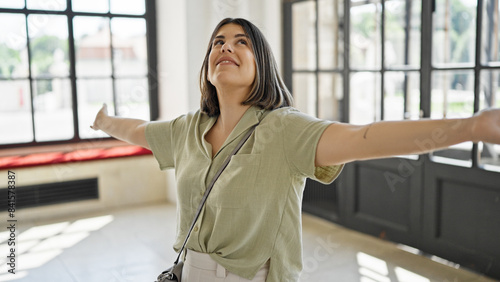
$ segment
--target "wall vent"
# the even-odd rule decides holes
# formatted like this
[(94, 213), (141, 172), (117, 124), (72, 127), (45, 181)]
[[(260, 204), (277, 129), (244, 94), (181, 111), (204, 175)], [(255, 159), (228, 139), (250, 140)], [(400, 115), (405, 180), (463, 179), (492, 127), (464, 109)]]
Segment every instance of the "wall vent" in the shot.
[[(50, 183), (25, 186), (17, 186), (15, 190), (16, 202), (16, 209), (43, 206), (70, 202), (93, 199), (98, 199), (98, 179), (96, 178), (71, 181)], [(6, 211), (8, 208), (7, 197), (8, 199), (8, 189), (3, 187), (0, 191), (0, 211)]]

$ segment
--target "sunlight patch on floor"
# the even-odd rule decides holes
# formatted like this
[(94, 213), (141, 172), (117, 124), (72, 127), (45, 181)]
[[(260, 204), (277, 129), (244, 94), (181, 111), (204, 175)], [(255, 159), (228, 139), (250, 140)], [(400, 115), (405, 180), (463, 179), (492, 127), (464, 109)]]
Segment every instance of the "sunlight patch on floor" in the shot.
[(0, 253), (3, 254), (9, 253), (11, 248), (15, 248), (16, 261), (15, 274), (8, 273), (8, 269), (7, 260), (4, 255), (0, 260), (0, 281), (9, 281), (27, 276), (28, 270), (41, 267), (61, 254), (66, 250), (74, 246), (89, 236), (94, 232), (102, 228), (114, 220), (113, 215), (104, 216), (82, 219), (71, 222), (63, 222), (33, 227), (17, 235), (14, 242), (11, 241), (9, 246), (10, 231), (0, 233)]
[(430, 279), (417, 274), (401, 267), (397, 266), (390, 269), (385, 261), (376, 257), (372, 256), (362, 252), (357, 252), (357, 260), (359, 267), (360, 281), (363, 282), (430, 282)]

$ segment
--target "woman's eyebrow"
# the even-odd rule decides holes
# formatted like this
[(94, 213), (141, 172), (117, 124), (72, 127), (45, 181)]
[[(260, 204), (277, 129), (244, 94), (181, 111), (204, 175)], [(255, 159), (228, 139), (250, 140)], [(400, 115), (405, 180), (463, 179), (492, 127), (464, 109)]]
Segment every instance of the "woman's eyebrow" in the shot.
[[(242, 37), (248, 38), (249, 37), (245, 34), (237, 34), (233, 37), (237, 38)], [(219, 35), (214, 38), (215, 39), (225, 39), (225, 36), (223, 35)]]

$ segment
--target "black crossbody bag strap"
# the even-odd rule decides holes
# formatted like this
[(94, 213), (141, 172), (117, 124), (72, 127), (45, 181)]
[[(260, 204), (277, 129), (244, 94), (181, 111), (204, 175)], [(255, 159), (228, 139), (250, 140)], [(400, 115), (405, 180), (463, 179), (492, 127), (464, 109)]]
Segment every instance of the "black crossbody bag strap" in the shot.
[(238, 152), (254, 131), (258, 123), (252, 127), (240, 141), (230, 154), (226, 159), (213, 178), (208, 186), (200, 203), (187, 235), (176, 259), (174, 263), (175, 264), (179, 263), (180, 258), (189, 238), (194, 227), (201, 213), (201, 211), (207, 199), (209, 194), (213, 187), (216, 181), (222, 173), (229, 163), (233, 155), (234, 155)]

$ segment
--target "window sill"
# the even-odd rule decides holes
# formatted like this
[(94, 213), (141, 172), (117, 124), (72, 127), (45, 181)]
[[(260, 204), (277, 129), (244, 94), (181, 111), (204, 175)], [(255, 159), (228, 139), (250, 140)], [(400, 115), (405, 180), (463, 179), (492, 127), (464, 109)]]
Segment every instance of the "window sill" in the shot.
[(88, 161), (124, 157), (146, 155), (150, 155), (151, 151), (138, 146), (130, 145), (124, 142), (116, 140), (110, 140), (108, 141), (101, 141), (97, 144), (87, 142), (83, 143), (48, 146), (33, 147), (27, 148), (2, 150), (0, 154), (0, 169), (10, 169), (15, 168), (59, 164), (63, 163)]

